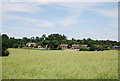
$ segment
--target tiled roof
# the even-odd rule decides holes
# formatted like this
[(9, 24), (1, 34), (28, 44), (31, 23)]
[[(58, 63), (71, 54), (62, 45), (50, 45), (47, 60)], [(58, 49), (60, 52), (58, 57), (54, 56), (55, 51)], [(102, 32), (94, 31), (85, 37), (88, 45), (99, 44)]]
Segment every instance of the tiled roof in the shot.
[(59, 46), (68, 46), (68, 44), (62, 44)]
[(75, 44), (71, 45), (74, 46), (79, 46), (81, 45)]
[(89, 46), (85, 44), (81, 44), (83, 45), (79, 45), (82, 46)]

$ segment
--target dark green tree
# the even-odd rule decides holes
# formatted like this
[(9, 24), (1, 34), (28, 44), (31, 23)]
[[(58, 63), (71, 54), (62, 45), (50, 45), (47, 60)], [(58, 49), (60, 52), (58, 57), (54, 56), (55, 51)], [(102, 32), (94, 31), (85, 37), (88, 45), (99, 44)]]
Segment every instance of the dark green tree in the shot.
[(9, 56), (9, 51), (7, 50), (9, 46), (9, 37), (5, 34), (4, 34), (0, 37), (2, 40), (2, 56)]

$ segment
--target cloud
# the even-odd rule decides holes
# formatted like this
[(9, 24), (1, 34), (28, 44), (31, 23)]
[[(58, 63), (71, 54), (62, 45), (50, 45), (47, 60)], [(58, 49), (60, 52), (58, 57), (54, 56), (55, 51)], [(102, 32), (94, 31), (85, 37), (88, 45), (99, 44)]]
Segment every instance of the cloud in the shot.
[(38, 25), (41, 27), (54, 27), (54, 23), (49, 21), (43, 21)]
[(12, 20), (16, 20), (17, 21), (18, 20), (30, 22), (36, 22), (40, 20), (32, 18), (27, 18), (18, 16), (5, 14), (3, 16), (3, 20), (8, 21)]
[[(107, 39), (113, 38), (116, 37), (116, 34), (113, 33), (115, 31), (113, 30), (110, 34), (108, 26), (109, 27), (113, 29), (114, 26), (116, 26), (116, 24), (115, 22), (104, 22), (100, 20), (100, 23), (104, 23), (101, 25), (105, 27), (105, 28), (101, 29), (103, 31), (106, 27), (107, 31), (105, 31), (105, 33), (100, 32), (100, 30), (96, 32), (92, 34), (93, 30), (95, 31), (92, 26), (96, 26), (96, 30), (97, 28), (96, 24), (97, 26), (98, 24), (96, 22), (97, 19), (93, 20), (89, 19), (84, 19), (81, 17), (80, 16), (85, 13), (88, 12), (97, 12), (97, 15), (102, 15), (109, 18), (114, 18), (115, 21), (116, 19), (117, 8), (107, 9), (107, 6), (105, 9), (101, 8), (100, 8), (102, 5), (104, 8), (104, 4), (94, 3), (4, 3), (3, 7), (5, 8), (3, 9), (5, 13), (3, 16), (4, 20), (4, 22), (11, 21), (13, 20), (18, 21), (17, 26), (16, 23), (12, 23), (13, 27), (18, 26), (18, 29), (22, 29), (24, 27), (26, 27), (26, 29), (30, 28), (30, 29), (26, 31), (37, 31), (39, 34), (39, 32), (44, 32), (41, 30), (45, 30), (44, 33), (47, 30), (47, 34), (49, 32), (51, 31), (49, 30), (46, 29), (48, 28), (52, 31), (59, 31), (59, 28), (58, 29), (54, 28), (57, 27), (74, 27), (70, 29), (72, 29), (76, 26), (77, 27), (76, 23), (77, 24), (79, 23), (86, 24), (83, 27), (88, 26), (88, 31), (90, 31), (90, 33), (87, 33), (86, 37), (90, 37), (89, 36), (96, 38), (95, 37), (100, 39), (101, 38), (109, 38)], [(45, 15), (43, 15), (43, 19), (41, 16), (41, 19), (26, 17), (25, 16), (23, 17), (20, 15), (14, 13), (10, 14), (6, 12), (27, 12), (28, 14), (31, 13), (37, 13), (39, 11), (43, 11), (48, 9), (50, 8), (56, 8), (56, 10), (62, 9), (63, 11), (67, 11), (67, 15), (65, 14), (67, 16), (62, 16), (62, 15), (56, 19), (50, 21), (49, 19), (44, 19)], [(53, 14), (50, 16), (54, 18), (54, 12), (53, 10)], [(19, 22), (24, 22), (24, 24), (19, 24)], [(40, 4), (41, 5), (46, 5), (41, 8)], [(65, 33), (63, 32), (66, 31), (66, 29), (64, 28), (64, 31), (61, 32)], [(75, 34), (81, 35), (79, 33), (79, 32)], [(99, 10), (97, 7), (100, 5)], [(40, 28), (40, 31), (38, 29), (36, 28)], [(81, 27), (80, 31), (81, 29), (82, 31), (82, 26)], [(76, 30), (72, 32), (76, 32)], [(84, 37), (84, 33), (83, 36), (81, 37)], [(94, 34), (95, 34), (97, 35), (94, 36)], [(107, 33), (107, 35), (104, 34)], [(78, 36), (76, 36), (76, 37), (80, 37)], [(95, 23), (90, 23), (93, 22)], [(86, 29), (85, 32), (86, 34)], [(49, 11), (51, 10), (47, 10)], [(32, 17), (34, 17), (33, 15)], [(111, 19), (109, 20), (111, 21)], [(92, 35), (90, 35), (91, 33)], [(111, 35), (112, 34), (112, 37), (111, 36)], [(74, 37), (74, 36), (76, 35), (72, 36)], [(99, 26), (100, 28), (100, 25)], [(17, 27), (16, 28), (17, 30)], [(100, 33), (97, 33), (98, 32)], [(103, 36), (105, 37), (102, 37)]]
[(3, 20), (4, 23), (8, 21), (15, 20), (21, 22), (25, 22), (23, 23), (30, 24), (35, 26), (44, 27), (53, 27), (54, 25), (55, 24), (49, 21), (40, 19), (30, 18), (21, 17), (12, 15), (4, 15), (3, 18), (4, 22)]
[(79, 15), (85, 11), (91, 8), (91, 7), (98, 6), (103, 6), (101, 4), (97, 3), (94, 2), (94, 3), (80, 2), (76, 2), (70, 3), (72, 2), (68, 2), (64, 3), (56, 3), (52, 4), (55, 5), (53, 6), (59, 9), (62, 9), (70, 12), (70, 15), (76, 15), (74, 16)]
[(98, 9), (92, 8), (94, 9), (90, 9), (93, 11), (103, 15), (107, 17), (114, 18), (118, 18), (118, 9), (117, 8), (111, 9)]
[(59, 9), (61, 9), (70, 12), (67, 14), (69, 15), (65, 17), (60, 19), (61, 20), (56, 21), (56, 25), (57, 24), (63, 27), (70, 27), (70, 25), (73, 25), (79, 23), (80, 21), (79, 17), (87, 10), (91, 8), (91, 7), (98, 6), (103, 6), (101, 4), (95, 3), (84, 3), (86, 2), (80, 3), (75, 3), (77, 2), (71, 3), (67, 2), (65, 3), (51, 3), (49, 6), (49, 7)]
[(68, 16), (68, 17), (58, 21), (58, 24), (62, 25), (64, 27), (69, 27), (70, 25), (77, 24), (79, 21), (77, 17), (75, 16)]
[(28, 13), (33, 12), (31, 13), (39, 11), (43, 11), (43, 9), (38, 6), (41, 4), (35, 3), (3, 3), (3, 12), (30, 12)]

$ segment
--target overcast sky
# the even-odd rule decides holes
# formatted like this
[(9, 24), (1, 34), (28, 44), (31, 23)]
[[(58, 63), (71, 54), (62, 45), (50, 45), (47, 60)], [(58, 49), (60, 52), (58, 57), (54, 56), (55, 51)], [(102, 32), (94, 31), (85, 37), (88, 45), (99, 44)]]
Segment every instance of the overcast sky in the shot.
[(65, 2), (49, 3), (51, 2), (43, 3), (25, 3), (27, 2), (21, 3), (15, 3), (10, 2), (12, 3), (4, 3), (2, 4), (3, 20), (3, 28), (2, 33), (5, 33), (9, 35), (9, 36), (13, 36), (19, 38), (25, 37), (39, 36), (39, 37), (43, 34), (50, 34), (57, 33), (66, 35), (68, 38), (69, 39), (74, 38), (78, 39), (89, 38), (103, 40), (109, 39), (110, 40), (117, 40), (118, 38), (118, 3), (116, 2), (72, 2)]

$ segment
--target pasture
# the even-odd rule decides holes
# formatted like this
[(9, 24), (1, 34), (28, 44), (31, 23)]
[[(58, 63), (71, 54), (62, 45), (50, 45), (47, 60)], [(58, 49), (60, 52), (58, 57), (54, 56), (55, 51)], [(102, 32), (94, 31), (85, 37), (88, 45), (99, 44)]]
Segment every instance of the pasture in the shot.
[(66, 51), (60, 50), (57, 51), (53, 50), (36, 50), (18, 49), (9, 49), (10, 53), (10, 56), (6, 57), (2, 57), (2, 78), (5, 79), (118, 79), (118, 51), (113, 50), (107, 51), (85, 51), (67, 50)]

